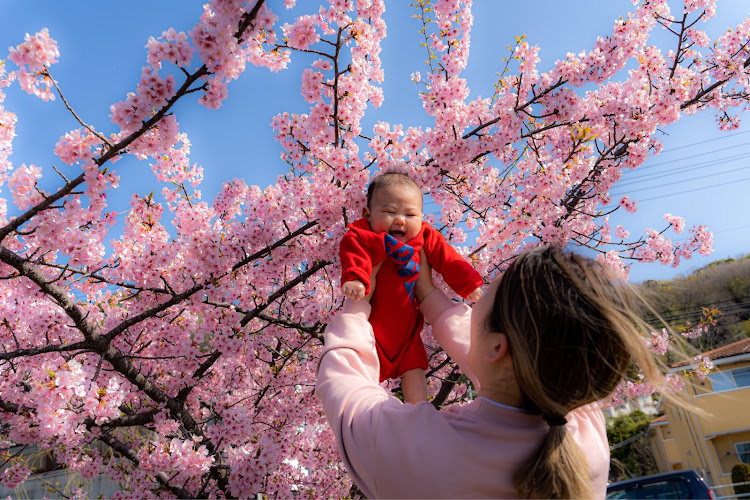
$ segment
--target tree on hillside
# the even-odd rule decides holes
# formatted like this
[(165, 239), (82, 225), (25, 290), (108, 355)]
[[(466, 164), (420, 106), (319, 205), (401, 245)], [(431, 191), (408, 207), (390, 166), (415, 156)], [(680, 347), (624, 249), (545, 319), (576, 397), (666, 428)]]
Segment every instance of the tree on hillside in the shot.
[[(90, 124), (69, 108), (80, 127), (62, 133), (54, 151), (64, 166), (49, 168), (10, 161), (16, 119), (11, 102), (0, 105), (0, 179), (13, 199), (0, 201), (0, 410), (2, 443), (34, 444), (55, 452), (56, 460), (88, 479), (102, 472), (123, 483), (135, 496), (225, 497), (254, 495), (344, 497), (351, 487), (313, 390), (323, 328), (339, 304), (337, 242), (360, 211), (364, 188), (374, 172), (406, 164), (441, 209), (435, 225), (466, 253), (478, 271), (488, 277), (524, 249), (539, 244), (578, 244), (597, 250), (602, 261), (624, 276), (628, 259), (673, 263), (711, 250), (711, 233), (703, 226), (691, 228), (681, 240), (670, 241), (665, 231), (684, 232), (684, 220), (671, 215), (643, 235), (630, 238), (624, 227), (610, 228), (607, 216), (615, 209), (637, 210), (630, 198), (612, 199), (609, 193), (625, 169), (634, 169), (661, 150), (656, 131), (705, 108), (716, 112), (722, 130), (738, 127), (736, 111), (747, 108), (750, 19), (711, 42), (696, 22), (713, 17), (714, 0), (671, 6), (662, 1), (641, 1), (588, 51), (568, 55), (547, 72), (538, 71), (538, 49), (519, 36), (490, 98), (468, 101), (468, 84), (462, 73), (468, 59), (472, 22), (470, 0), (415, 1), (429, 64), (426, 74), (414, 74), (431, 128), (378, 122), (372, 130), (362, 130), (363, 116), (383, 100), (380, 45), (386, 31), (383, 0), (332, 0), (320, 7), (300, 1), (296, 22), (281, 26), (265, 1), (212, 0), (190, 33), (168, 30), (147, 42), (147, 63), (133, 91), (111, 107), (112, 124)], [(280, 111), (272, 125), (291, 171), (265, 190), (239, 179), (228, 180), (214, 201), (203, 200), (198, 189), (203, 170), (189, 161), (190, 141), (179, 129), (177, 102), (196, 101), (211, 109), (219, 107), (248, 64), (282, 70), (293, 56), (309, 61), (300, 78), (309, 110)], [(55, 81), (53, 65), (60, 55), (52, 33), (42, 30), (10, 50), (9, 63), (0, 67), (0, 89), (13, 84), (54, 105), (66, 106), (64, 82)], [(133, 192), (128, 212), (119, 215), (109, 207), (106, 194), (118, 189), (119, 176), (144, 176), (114, 163), (126, 155), (148, 160), (158, 193)], [(467, 388), (456, 368), (430, 339), (430, 389), (435, 406), (464, 398)], [(1, 478), (8, 488), (22, 483), (30, 471), (18, 457), (9, 457)], [(662, 25), (675, 35), (671, 47), (649, 46), (649, 33)], [(43, 190), (41, 176), (59, 178), (57, 189)], [(466, 242), (466, 229), (478, 231), (477, 241)], [(119, 236), (105, 246), (113, 226)]]

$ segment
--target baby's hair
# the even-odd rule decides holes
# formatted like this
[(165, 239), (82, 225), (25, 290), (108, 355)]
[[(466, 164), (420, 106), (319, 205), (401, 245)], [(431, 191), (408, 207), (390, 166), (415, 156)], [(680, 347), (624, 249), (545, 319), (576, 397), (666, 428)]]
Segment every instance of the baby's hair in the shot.
[(368, 187), (367, 192), (367, 207), (369, 208), (374, 194), (377, 190), (386, 188), (397, 185), (414, 187), (420, 194), (422, 197), (422, 190), (418, 183), (408, 174), (400, 171), (392, 170), (388, 170), (373, 178)]
[(593, 494), (588, 476), (584, 473), (588, 468), (583, 452), (563, 425), (565, 415), (583, 405), (599, 401), (610, 395), (624, 378), (633, 360), (648, 379), (658, 385), (661, 371), (640, 335), (647, 326), (631, 307), (631, 296), (624, 284), (614, 282), (603, 266), (594, 260), (554, 247), (537, 247), (518, 256), (502, 276), (488, 320), (488, 330), (505, 334), (508, 339), (515, 376), (523, 395), (526, 407), (543, 415), (550, 424), (549, 433), (537, 452), (514, 473), (514, 484), (521, 495), (536, 498), (590, 498)]

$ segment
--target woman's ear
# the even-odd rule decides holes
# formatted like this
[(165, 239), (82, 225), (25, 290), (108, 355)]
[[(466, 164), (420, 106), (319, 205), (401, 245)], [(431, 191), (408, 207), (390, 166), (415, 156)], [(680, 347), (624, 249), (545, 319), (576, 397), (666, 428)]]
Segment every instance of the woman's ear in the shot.
[(487, 360), (491, 362), (497, 362), (503, 359), (509, 352), (509, 343), (506, 335), (502, 333), (493, 332), (489, 332), (485, 334), (489, 337), (488, 342), (488, 348), (485, 354)]

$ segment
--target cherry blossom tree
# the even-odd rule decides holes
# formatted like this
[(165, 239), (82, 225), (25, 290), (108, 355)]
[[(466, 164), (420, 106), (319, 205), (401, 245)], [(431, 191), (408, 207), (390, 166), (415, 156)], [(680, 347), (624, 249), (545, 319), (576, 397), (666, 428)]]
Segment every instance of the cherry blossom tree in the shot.
[[(54, 150), (65, 168), (10, 163), (16, 116), (0, 104), (0, 183), (11, 193), (14, 216), (9, 216), (7, 197), (0, 198), (0, 411), (2, 444), (39, 445), (86, 479), (104, 473), (123, 485), (116, 497), (246, 497), (258, 494), (346, 497), (351, 487), (313, 390), (324, 325), (341, 304), (337, 242), (360, 211), (366, 184), (377, 171), (407, 166), (441, 210), (431, 221), (488, 278), (523, 249), (542, 243), (587, 246), (625, 279), (632, 260), (674, 265), (695, 253), (710, 253), (712, 233), (702, 226), (686, 229), (683, 219), (670, 215), (640, 236), (607, 223), (612, 211), (638, 209), (630, 198), (612, 199), (609, 193), (625, 169), (634, 169), (661, 150), (656, 131), (704, 109), (716, 113), (720, 129), (735, 129), (749, 101), (750, 18), (712, 42), (699, 27), (714, 15), (716, 0), (687, 0), (672, 11), (665, 0), (642, 0), (588, 51), (568, 55), (546, 72), (538, 71), (538, 49), (519, 36), (510, 48), (492, 97), (469, 100), (468, 82), (461, 76), (468, 60), (472, 21), (470, 0), (415, 0), (429, 70), (412, 74), (431, 127), (378, 122), (373, 130), (363, 130), (363, 117), (383, 101), (380, 43), (386, 35), (383, 0), (329, 0), (319, 7), (284, 0), (284, 7), (298, 10), (295, 22), (283, 25), (263, 0), (212, 0), (190, 33), (169, 30), (148, 40), (146, 64), (133, 92), (111, 106), (112, 124), (86, 124), (68, 104), (52, 69), (60, 56), (53, 36), (44, 29), (10, 49), (9, 64), (0, 66), (0, 90), (14, 83), (33, 96), (67, 107), (81, 126), (62, 135)], [(191, 98), (210, 109), (218, 108), (248, 64), (282, 71), (294, 55), (310, 62), (301, 75), (301, 91), (310, 108), (303, 112), (281, 111), (271, 123), (290, 171), (264, 190), (241, 179), (228, 180), (212, 203), (202, 199), (199, 189), (203, 170), (190, 162), (190, 140), (180, 129), (174, 105)], [(467, 398), (467, 382), (427, 333), (430, 394), (436, 407)], [(116, 161), (128, 154), (148, 161), (160, 194), (132, 193), (129, 211), (118, 215), (108, 206), (107, 193), (118, 189), (119, 175), (135, 175), (117, 168)], [(22, 483), (31, 472), (19, 457), (6, 457), (2, 480), (10, 488)], [(672, 47), (650, 46), (649, 33), (661, 26), (674, 35)], [(58, 189), (48, 192), (39, 187), (42, 176), (58, 176)], [(669, 239), (668, 230), (685, 236)]]

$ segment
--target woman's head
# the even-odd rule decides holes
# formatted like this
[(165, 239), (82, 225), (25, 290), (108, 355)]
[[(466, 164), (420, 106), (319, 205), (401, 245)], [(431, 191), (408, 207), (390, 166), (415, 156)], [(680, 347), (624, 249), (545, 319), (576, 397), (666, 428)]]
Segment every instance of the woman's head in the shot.
[[(513, 374), (524, 406), (530, 410), (540, 412), (553, 423), (559, 423), (573, 409), (602, 399), (611, 394), (623, 377), (634, 359), (647, 376), (656, 376), (658, 370), (640, 335), (639, 326), (644, 324), (632, 309), (626, 288), (611, 279), (606, 269), (595, 261), (555, 247), (539, 247), (518, 256), (499, 279), (491, 305), (486, 306), (485, 335), (496, 332), (506, 336)], [(549, 498), (589, 496), (588, 478), (580, 476), (580, 470), (586, 470), (584, 455), (562, 425), (553, 425), (546, 440), (536, 455), (516, 473), (516, 486), (523, 495)]]
[(507, 336), (517, 382), (531, 407), (551, 417), (560, 417), (576, 407), (602, 399), (611, 393), (622, 379), (631, 361), (633, 342), (642, 345), (635, 327), (635, 320), (625, 288), (611, 279), (606, 269), (595, 261), (556, 247), (539, 247), (518, 256), (502, 276), (487, 319), (489, 331), (502, 332)]

